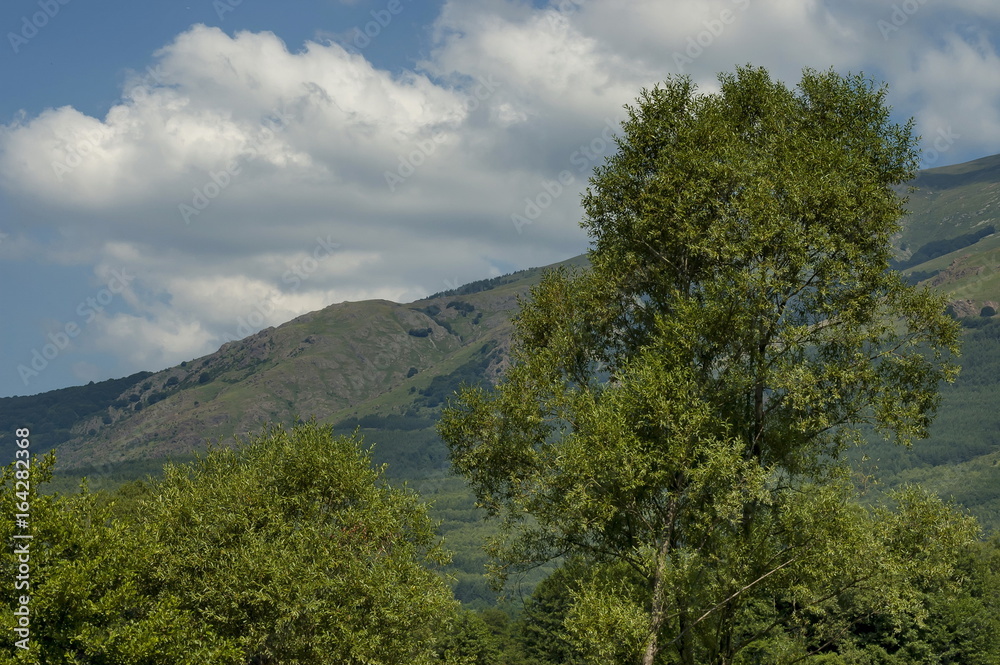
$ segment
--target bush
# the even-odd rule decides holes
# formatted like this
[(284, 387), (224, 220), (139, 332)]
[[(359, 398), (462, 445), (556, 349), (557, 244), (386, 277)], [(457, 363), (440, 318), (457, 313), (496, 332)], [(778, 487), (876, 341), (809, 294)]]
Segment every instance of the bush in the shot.
[(471, 304), (461, 301), (452, 301), (447, 304), (446, 308), (453, 308), (462, 313), (463, 316), (470, 312), (474, 311), (475, 307)]
[(423, 313), (432, 318), (440, 313), (441, 309), (439, 305), (429, 305), (429, 306), (416, 310)]

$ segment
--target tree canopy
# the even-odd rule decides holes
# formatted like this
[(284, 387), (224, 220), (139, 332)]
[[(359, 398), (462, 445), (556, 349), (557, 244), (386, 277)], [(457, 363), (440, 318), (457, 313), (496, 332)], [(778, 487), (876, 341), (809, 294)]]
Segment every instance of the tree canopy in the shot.
[[(0, 650), (0, 663), (171, 665), (198, 664), (428, 663), (436, 660), (437, 643), (454, 616), (455, 604), (448, 586), (435, 570), (445, 559), (423, 504), (412, 493), (388, 487), (356, 437), (333, 437), (329, 429), (309, 422), (289, 431), (274, 427), (236, 448), (216, 448), (193, 465), (168, 466), (163, 479), (129, 486), (112, 495), (89, 493), (31, 497), (31, 578), (27, 592), (5, 584), (3, 628), (10, 636), (18, 594), (30, 595), (31, 633), (27, 652), (7, 640)], [(13, 468), (4, 469), (2, 503), (13, 515)], [(5, 569), (14, 570), (18, 564), (10, 548), (2, 555)], [(12, 521), (0, 522), (4, 541), (11, 543)], [(44, 480), (45, 468), (36, 469), (35, 482)]]
[(589, 272), (547, 274), (515, 319), (514, 363), (496, 389), (468, 388), (444, 414), (440, 428), (456, 469), (469, 479), (483, 505), (504, 527), (490, 547), (500, 575), (572, 554), (587, 564), (564, 625), (592, 662), (686, 663), (794, 662), (846, 653), (852, 627), (875, 616), (890, 624), (923, 618), (920, 590), (957, 584), (952, 560), (976, 536), (976, 524), (918, 490), (904, 490), (878, 509), (861, 507), (841, 454), (867, 428), (905, 445), (927, 434), (941, 381), (953, 379), (958, 333), (939, 298), (908, 285), (890, 269), (890, 239), (906, 209), (895, 188), (913, 177), (919, 159), (911, 123), (893, 123), (882, 88), (863, 76), (806, 70), (792, 89), (759, 68), (746, 67), (720, 76), (718, 93), (701, 94), (689, 78), (677, 77), (642, 93), (623, 124), (617, 152), (595, 171), (583, 201), (591, 244)]

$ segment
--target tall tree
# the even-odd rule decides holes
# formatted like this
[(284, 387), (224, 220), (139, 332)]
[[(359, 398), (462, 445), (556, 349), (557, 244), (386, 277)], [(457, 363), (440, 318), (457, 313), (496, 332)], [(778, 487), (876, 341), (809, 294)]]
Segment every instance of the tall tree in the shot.
[(947, 564), (932, 556), (918, 571), (911, 549), (890, 526), (906, 516), (928, 551), (941, 556), (973, 537), (975, 526), (923, 496), (904, 495), (896, 512), (867, 511), (855, 506), (840, 452), (861, 440), (858, 428), (865, 425), (906, 445), (925, 434), (936, 404), (938, 383), (955, 375), (948, 356), (957, 351), (957, 330), (938, 298), (909, 286), (887, 268), (904, 204), (893, 188), (913, 177), (918, 159), (911, 124), (893, 124), (883, 89), (863, 77), (807, 70), (792, 90), (755, 67), (720, 76), (720, 92), (704, 95), (684, 76), (643, 92), (623, 124), (617, 152), (596, 170), (584, 199), (592, 269), (581, 274), (548, 274), (516, 318), (515, 363), (495, 390), (469, 389), (445, 413), (440, 427), (456, 468), (469, 478), (482, 503), (505, 527), (491, 546), (500, 572), (569, 554), (581, 555), (593, 566), (567, 622), (597, 659), (628, 658), (641, 662), (728, 663), (752, 651), (790, 662), (834, 647), (853, 621), (877, 608), (902, 610), (914, 602), (906, 581), (923, 574), (947, 577)]

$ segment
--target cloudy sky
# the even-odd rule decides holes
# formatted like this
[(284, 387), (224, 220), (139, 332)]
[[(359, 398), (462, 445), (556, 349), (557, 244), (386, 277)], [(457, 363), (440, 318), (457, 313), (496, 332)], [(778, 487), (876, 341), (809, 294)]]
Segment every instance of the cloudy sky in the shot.
[(803, 67), (865, 73), (890, 85), (889, 99), (900, 122), (913, 116), (924, 139), (924, 165), (943, 166), (1000, 152), (1000, 4), (993, 0), (560, 0), (549, 3), (508, 0), (301, 0), (287, 4), (260, 0), (5, 0), (0, 12), (0, 174), (0, 396), (35, 393), (172, 365), (214, 351), (221, 343), (339, 301), (381, 298), (405, 302), (472, 280), (563, 260), (586, 250), (578, 200), (590, 171), (608, 152), (623, 107), (645, 86), (684, 73), (711, 92), (717, 73), (749, 62), (794, 85)]

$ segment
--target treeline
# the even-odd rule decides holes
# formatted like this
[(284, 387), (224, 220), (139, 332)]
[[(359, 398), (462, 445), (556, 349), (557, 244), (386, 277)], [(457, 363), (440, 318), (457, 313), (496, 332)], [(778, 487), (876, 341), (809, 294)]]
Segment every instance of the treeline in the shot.
[[(65, 388), (30, 396), (19, 396), (0, 398), (0, 431), (9, 433), (29, 422), (39, 441), (45, 441), (45, 449), (54, 448), (73, 437), (71, 428), (80, 420), (106, 411), (109, 405), (125, 391), (151, 376), (152, 372), (140, 372), (127, 377), (99, 382), (91, 382), (87, 385)], [(13, 458), (14, 447), (12, 439), (2, 438), (0, 442), (0, 462), (5, 464)]]
[(514, 272), (491, 278), (474, 281), (466, 284), (457, 288), (438, 292), (428, 296), (427, 300), (449, 296), (461, 296), (468, 295), (500, 287), (500, 286), (517, 281), (524, 271)]

